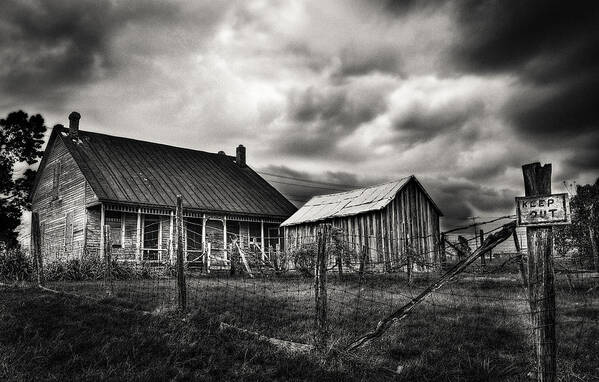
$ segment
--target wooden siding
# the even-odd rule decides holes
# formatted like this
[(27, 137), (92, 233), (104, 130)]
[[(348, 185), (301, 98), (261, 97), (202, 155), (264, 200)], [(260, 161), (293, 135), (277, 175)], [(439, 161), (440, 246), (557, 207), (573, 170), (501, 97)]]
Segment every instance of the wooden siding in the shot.
[[(91, 201), (95, 199), (95, 195), (87, 186), (83, 174), (61, 140), (55, 140), (53, 146), (48, 152), (47, 158), (39, 176), (39, 181), (32, 198), (32, 210), (40, 215), (40, 223), (45, 228), (41, 239), (42, 249), (47, 261), (62, 260), (73, 258), (80, 258), (83, 254), (86, 235), (85, 231), (86, 219), (85, 205), (87, 200)], [(58, 180), (58, 187), (54, 189), (55, 179)]]
[(319, 223), (329, 223), (333, 226), (342, 229), (344, 241), (349, 249), (354, 251), (352, 260), (357, 260), (357, 255), (364, 247), (368, 245), (368, 260), (380, 270), (393, 268), (400, 265), (410, 245), (420, 254), (424, 255), (426, 263), (433, 264), (439, 264), (439, 215), (435, 207), (428, 198), (414, 182), (409, 182), (395, 197), (387, 206), (380, 210), (367, 212), (359, 215), (329, 219), (322, 222), (301, 224), (284, 227), (285, 250), (291, 250), (304, 244), (310, 244), (315, 242)]

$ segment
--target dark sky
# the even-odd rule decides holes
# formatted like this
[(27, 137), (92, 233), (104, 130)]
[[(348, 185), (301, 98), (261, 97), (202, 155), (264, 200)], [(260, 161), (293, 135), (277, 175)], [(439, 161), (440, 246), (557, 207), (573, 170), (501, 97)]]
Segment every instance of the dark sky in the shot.
[[(563, 183), (591, 183), (599, 174), (599, 158), (599, 2), (527, 1), (193, 1), (186, 2), (114, 1), (3, 1), (0, 17), (0, 114), (20, 109), (45, 116), (48, 124), (67, 123), (67, 114), (74, 109), (83, 115), (80, 128), (210, 151), (224, 150), (231, 155), (239, 142), (248, 147), (248, 160), (253, 167), (265, 172), (350, 186), (369, 184), (416, 174), (450, 219), (502, 215), (513, 210), (513, 197), (522, 194), (521, 164), (536, 161), (553, 163), (554, 192), (566, 192)], [(331, 186), (313, 188), (273, 183), (293, 199), (303, 200), (310, 194), (334, 191)], [(293, 183), (290, 179), (265, 176), (270, 180)]]

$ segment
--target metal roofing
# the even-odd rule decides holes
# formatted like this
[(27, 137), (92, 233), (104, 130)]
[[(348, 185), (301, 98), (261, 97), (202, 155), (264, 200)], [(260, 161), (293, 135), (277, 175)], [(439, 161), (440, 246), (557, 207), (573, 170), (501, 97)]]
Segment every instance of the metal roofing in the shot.
[(76, 161), (100, 201), (106, 201), (155, 206), (175, 206), (177, 193), (182, 195), (185, 207), (201, 210), (286, 218), (296, 211), (296, 207), (267, 182), (248, 166), (241, 167), (235, 163), (235, 157), (114, 136), (83, 131), (79, 131), (79, 140), (75, 141), (68, 137), (67, 129), (59, 128), (59, 134), (53, 133), (60, 137)]
[(289, 226), (303, 223), (320, 221), (331, 218), (356, 215), (362, 213), (381, 209), (391, 202), (399, 190), (400, 190), (411, 180), (416, 178), (413, 176), (409, 176), (396, 181), (386, 183), (340, 193), (315, 196), (311, 199), (294, 214), (283, 223), (282, 226)]

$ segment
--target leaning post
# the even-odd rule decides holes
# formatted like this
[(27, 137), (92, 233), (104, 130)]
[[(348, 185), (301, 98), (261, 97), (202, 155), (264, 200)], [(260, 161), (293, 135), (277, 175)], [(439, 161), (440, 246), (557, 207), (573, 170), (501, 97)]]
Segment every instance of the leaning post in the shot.
[(182, 196), (177, 194), (176, 208), (175, 215), (176, 213), (175, 238), (175, 242), (177, 278), (178, 296), (178, 301), (180, 311), (185, 311), (187, 306), (186, 283), (185, 284), (184, 264), (183, 241), (183, 217)]
[(39, 216), (38, 212), (33, 212), (31, 220), (31, 234), (32, 252), (36, 273), (38, 286), (43, 286), (44, 282), (43, 267), (43, 263), (41, 249), (41, 238), (40, 229)]
[[(527, 226), (528, 262), (528, 286), (536, 354), (537, 380), (545, 382), (556, 380), (556, 367), (555, 300), (553, 252), (553, 229), (551, 225), (542, 226), (536, 225)], [(533, 163), (522, 166), (525, 192), (525, 197), (546, 196), (551, 195), (551, 163), (543, 166), (539, 163)], [(527, 217), (541, 215), (543, 210), (537, 208), (531, 209)], [(518, 204), (518, 212), (520, 213), (522, 204)], [(537, 200), (535, 207), (541, 207)]]

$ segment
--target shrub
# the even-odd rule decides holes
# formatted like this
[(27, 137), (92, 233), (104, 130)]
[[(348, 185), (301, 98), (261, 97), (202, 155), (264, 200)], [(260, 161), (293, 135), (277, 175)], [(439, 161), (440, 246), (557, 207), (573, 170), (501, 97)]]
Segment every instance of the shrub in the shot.
[[(44, 264), (44, 269), (45, 279), (49, 281), (73, 281), (96, 280), (102, 280), (105, 275), (105, 264), (96, 256), (89, 256), (85, 255), (80, 259), (58, 260)], [(162, 264), (161, 265), (144, 263), (140, 265), (135, 263), (119, 261), (113, 257), (111, 267), (111, 275), (113, 280), (153, 279), (177, 276), (174, 265)]]
[(90, 257), (84, 260), (72, 259), (65, 261), (53, 261), (44, 266), (44, 274), (47, 281), (71, 281), (94, 280), (102, 279), (104, 274), (104, 267), (101, 261)]
[(314, 271), (316, 255), (317, 251), (316, 244), (308, 244), (291, 250), (289, 255), (294, 265), (296, 270), (308, 277), (314, 277)]
[(0, 277), (12, 281), (26, 281), (30, 280), (33, 274), (33, 266), (30, 258), (25, 255), (20, 249), (11, 249), (0, 253)]

